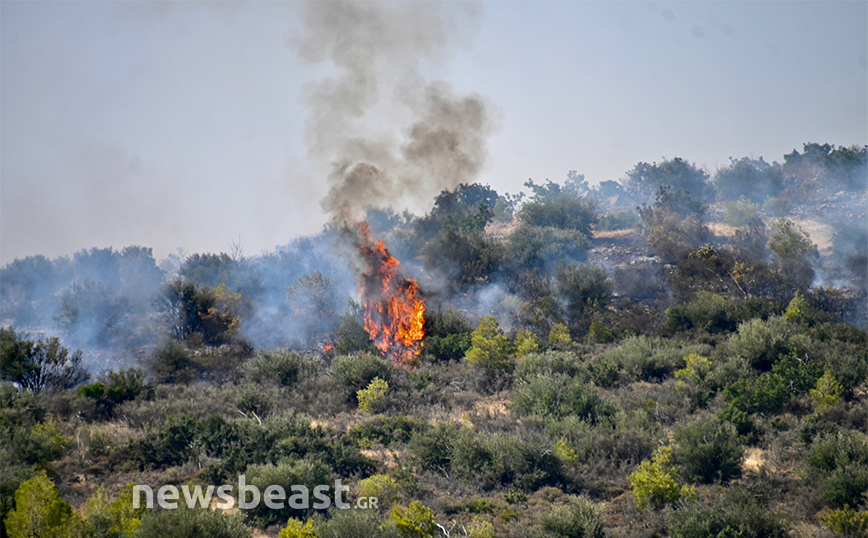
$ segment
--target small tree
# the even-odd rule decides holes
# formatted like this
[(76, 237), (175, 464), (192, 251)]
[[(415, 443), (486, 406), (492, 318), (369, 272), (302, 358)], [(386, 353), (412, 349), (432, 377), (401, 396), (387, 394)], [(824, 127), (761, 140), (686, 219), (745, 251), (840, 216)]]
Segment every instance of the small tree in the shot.
[(491, 370), (504, 369), (510, 366), (508, 356), (510, 349), (510, 342), (503, 332), (494, 316), (487, 316), (482, 318), (477, 328), (471, 335), (471, 348), (467, 353), (466, 357), (469, 363), (476, 367)]
[(365, 389), (359, 390), (357, 394), (357, 398), (360, 410), (365, 413), (370, 414), (378, 412), (382, 407), (385, 401), (389, 388), (388, 382), (377, 377), (370, 382)]
[(32, 478), (22, 483), (15, 493), (15, 508), (6, 517), (6, 528), (11, 538), (49, 537), (60, 538), (75, 536), (75, 531), (81, 527), (81, 520), (73, 511), (69, 504), (65, 503), (55, 489), (53, 484), (43, 471)]
[(548, 341), (549, 347), (553, 347), (555, 348), (571, 346), (573, 343), (569, 330), (564, 324), (558, 323), (553, 326), (550, 331), (548, 337)]
[(686, 486), (682, 486), (678, 479), (678, 468), (672, 464), (672, 449), (668, 447), (660, 447), (655, 452), (651, 461), (643, 461), (630, 476), (629, 480), (636, 499), (637, 508), (643, 509), (649, 505), (655, 508), (659, 508), (666, 504), (675, 502), (684, 497), (691, 497), (695, 495), (693, 488)]
[(838, 403), (843, 391), (842, 385), (836, 380), (835, 376), (830, 370), (826, 370), (823, 376), (817, 382), (814, 388), (809, 391), (816, 407), (821, 410), (832, 407)]
[(539, 350), (540, 344), (539, 340), (536, 335), (527, 330), (521, 329), (516, 334), (514, 342), (515, 356), (518, 357), (522, 357)]

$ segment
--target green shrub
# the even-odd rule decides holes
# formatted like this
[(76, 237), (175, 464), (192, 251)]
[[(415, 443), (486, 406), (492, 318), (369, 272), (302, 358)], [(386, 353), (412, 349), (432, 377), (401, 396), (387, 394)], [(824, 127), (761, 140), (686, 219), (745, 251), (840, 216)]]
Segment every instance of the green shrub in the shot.
[(600, 511), (588, 498), (581, 496), (570, 496), (565, 504), (556, 507), (541, 518), (541, 526), (546, 535), (556, 538), (602, 538), (606, 536), (601, 517)]
[(154, 359), (153, 370), (156, 381), (162, 383), (186, 383), (199, 376), (200, 370), (193, 360), (193, 354), (184, 343), (176, 340), (168, 340), (157, 347), (154, 351)]
[(458, 360), (464, 357), (471, 346), (471, 334), (473, 327), (458, 310), (448, 308), (441, 311), (428, 310), (425, 314), (425, 323), (426, 335), (424, 340), (423, 351), (438, 360)]
[(177, 509), (150, 512), (144, 517), (141, 525), (132, 538), (249, 538), (251, 531), (243, 522), (243, 518), (240, 514), (226, 515), (222, 511), (205, 508), (188, 509), (182, 501)]
[(511, 346), (509, 340), (504, 334), (497, 321), (493, 316), (484, 316), (476, 330), (472, 331), (471, 340), (472, 345), (467, 354), (467, 361), (475, 367), (487, 370), (498, 370), (507, 369), (512, 365), (508, 357)]
[(385, 403), (389, 387), (388, 382), (378, 378), (374, 378), (365, 389), (358, 391), (357, 398), (360, 410), (365, 413), (372, 414), (381, 411)]
[(576, 353), (565, 351), (547, 351), (540, 353), (532, 353), (518, 358), (514, 372), (515, 381), (528, 381), (540, 375), (562, 374), (587, 380), (588, 376), (580, 358)]
[[(312, 495), (313, 490), (316, 486), (334, 484), (334, 478), (329, 467), (321, 462), (310, 459), (304, 459), (296, 462), (283, 462), (276, 465), (269, 464), (248, 466), (245, 472), (247, 484), (257, 486), (260, 492), (264, 492), (267, 487), (273, 485), (278, 485), (284, 488), (288, 496), (294, 494), (290, 488), (294, 485), (302, 485), (308, 488), (308, 492)], [(264, 502), (251, 509), (243, 511), (250, 521), (262, 527), (277, 523), (281, 523), (291, 517), (301, 519), (313, 516), (316, 512), (312, 507), (313, 499), (307, 510), (291, 508), (287, 501), (283, 509), (277, 510), (267, 507)], [(252, 501), (248, 497), (247, 502)]]
[(318, 538), (317, 531), (314, 521), (310, 519), (303, 523), (299, 520), (294, 518), (289, 518), (286, 525), (280, 532), (278, 538)]
[(620, 345), (606, 351), (603, 358), (616, 364), (632, 378), (651, 381), (658, 381), (673, 373), (677, 369), (684, 367), (684, 357), (692, 352), (701, 353), (701, 348), (694, 346), (681, 347), (644, 336), (626, 338)]
[(821, 410), (831, 407), (837, 404), (843, 392), (843, 387), (837, 381), (831, 371), (827, 370), (821, 378), (817, 382), (814, 388), (809, 391), (816, 407)]
[(71, 506), (64, 502), (55, 489), (53, 482), (42, 472), (22, 483), (15, 492), (15, 507), (7, 516), (5, 522), (6, 528), (11, 538), (46, 537), (56, 537), (60, 538), (76, 536), (77, 532), (81, 527), (81, 521), (78, 515), (74, 513)]
[(727, 332), (735, 330), (742, 315), (741, 309), (738, 303), (730, 301), (719, 295), (705, 291), (699, 291), (695, 299), (685, 304), (676, 305), (666, 310), (667, 322), (667, 328), (672, 331), (698, 329), (710, 332)]
[(676, 457), (685, 475), (690, 479), (704, 483), (725, 482), (741, 475), (744, 448), (735, 427), (727, 422), (721, 422), (713, 419), (705, 422), (696, 422), (675, 429)]
[(671, 513), (667, 520), (671, 538), (728, 538), (732, 537), (749, 538), (786, 538), (788, 534), (788, 527), (782, 514), (762, 505), (747, 491), (740, 489), (729, 489), (724, 495), (715, 497), (710, 505), (697, 501), (687, 502)]
[(548, 340), (548, 346), (552, 348), (562, 348), (571, 346), (573, 343), (569, 330), (564, 324), (558, 323), (553, 325), (549, 332), (547, 342)]
[(630, 486), (634, 493), (637, 507), (643, 509), (649, 505), (657, 510), (666, 504), (673, 503), (682, 498), (690, 498), (696, 494), (691, 486), (683, 486), (678, 479), (679, 470), (672, 462), (672, 450), (668, 447), (660, 447), (655, 451), (652, 461), (643, 461), (629, 477)]
[(372, 448), (380, 446), (388, 447), (394, 443), (404, 444), (410, 441), (414, 434), (427, 431), (429, 427), (426, 422), (404, 416), (388, 417), (377, 416), (368, 421), (352, 426), (348, 433), (351, 438), (355, 440), (361, 448)]
[(374, 498), (378, 499), (378, 508), (384, 509), (392, 505), (398, 498), (399, 488), (397, 480), (392, 476), (380, 474), (376, 474), (360, 481), (358, 485), (358, 493), (360, 497)]
[(737, 334), (733, 335), (727, 343), (727, 348), (732, 355), (746, 360), (749, 365), (760, 371), (768, 371), (781, 357), (794, 353), (802, 354), (811, 348), (810, 337), (797, 331), (795, 326), (782, 317), (773, 317), (768, 320), (754, 319), (739, 325)]
[(736, 201), (728, 202), (725, 205), (725, 222), (730, 226), (737, 228), (748, 226), (756, 226), (762, 222), (759, 212), (759, 205), (751, 202), (743, 197)]
[(398, 538), (398, 530), (392, 525), (381, 525), (379, 510), (333, 510), (329, 519), (316, 525), (317, 538)]
[(411, 501), (409, 505), (405, 508), (400, 505), (393, 506), (389, 517), (396, 527), (399, 533), (402, 538), (433, 538), (434, 534), (437, 529), (434, 520), (432, 510), (417, 501)]
[(425, 431), (414, 434), (409, 444), (411, 462), (421, 470), (425, 470), (433, 472), (441, 472), (450, 469), (452, 448), (456, 437), (460, 430), (457, 424), (441, 423)]
[(117, 498), (112, 501), (103, 485), (99, 487), (95, 493), (88, 499), (81, 511), (85, 519), (85, 535), (95, 538), (121, 538), (132, 535), (141, 526), (143, 516), (148, 512), (144, 505), (136, 509), (133, 505), (133, 484), (131, 483), (120, 491)]
[(805, 464), (810, 474), (823, 488), (823, 501), (831, 507), (841, 508), (848, 504), (865, 503), (865, 494), (868, 490), (868, 437), (858, 432), (827, 434), (815, 439), (805, 458)]
[(520, 358), (539, 350), (540, 344), (538, 337), (532, 332), (522, 329), (517, 332), (514, 341), (515, 356)]
[(530, 379), (517, 381), (512, 390), (512, 409), (523, 415), (535, 415), (556, 418), (575, 416), (592, 423), (598, 423), (613, 415), (615, 410), (611, 405), (603, 401), (598, 390), (583, 380), (559, 373), (534, 375)]
[(824, 526), (836, 533), (839, 536), (850, 538), (859, 538), (868, 535), (868, 512), (864, 511), (858, 511), (846, 505), (844, 508), (832, 510), (819, 514), (818, 518)]
[(268, 351), (260, 350), (255, 357), (246, 362), (242, 368), (243, 373), (246, 380), (253, 383), (277, 383), (284, 386), (292, 386), (304, 379), (314, 376), (321, 362), (319, 357), (312, 355), (303, 355), (295, 352), (284, 350)]
[(347, 391), (348, 397), (355, 397), (358, 391), (367, 387), (376, 377), (389, 382), (393, 370), (387, 361), (371, 354), (362, 353), (355, 355), (338, 356), (334, 359), (331, 372), (334, 383), (338, 386)]
[(96, 383), (85, 385), (79, 388), (76, 394), (78, 398), (85, 398), (91, 400), (95, 403), (99, 414), (103, 417), (110, 418), (113, 414), (114, 408), (124, 402), (133, 400), (141, 395), (149, 398), (153, 393), (153, 386), (147, 382), (147, 371), (136, 367), (117, 371), (109, 371), (101, 375)]

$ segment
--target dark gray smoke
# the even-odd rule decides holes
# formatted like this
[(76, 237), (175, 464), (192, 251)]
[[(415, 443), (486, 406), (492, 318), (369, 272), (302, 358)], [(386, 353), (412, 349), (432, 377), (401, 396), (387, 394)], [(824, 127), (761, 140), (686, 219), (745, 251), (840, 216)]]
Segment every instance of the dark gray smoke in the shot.
[(332, 62), (337, 74), (309, 86), (306, 94), (311, 111), (305, 133), (312, 158), (332, 167), (329, 193), (320, 204), (337, 222), (359, 220), (365, 208), (429, 202), (439, 192), (476, 179), (486, 159), (486, 140), (494, 129), (491, 106), (479, 95), (458, 96), (446, 82), (427, 82), (420, 74), (419, 63), (443, 61), (454, 48), (466, 45), (475, 27), (478, 14), (474, 6), (462, 4), (422, 3), (405, 4), (334, 2), (312, 2), (303, 4), (304, 34), (293, 43), (304, 58), (313, 63)]

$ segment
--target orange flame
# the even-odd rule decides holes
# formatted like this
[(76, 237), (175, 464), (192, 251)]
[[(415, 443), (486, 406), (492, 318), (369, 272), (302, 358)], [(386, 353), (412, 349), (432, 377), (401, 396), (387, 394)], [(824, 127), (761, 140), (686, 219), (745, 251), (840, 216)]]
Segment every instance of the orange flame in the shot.
[(425, 299), (421, 297), (421, 290), (414, 279), (405, 279), (397, 273), (401, 263), (389, 253), (382, 241), (369, 239), (370, 229), (366, 224), (360, 223), (362, 243), (359, 248), (367, 263), (367, 269), (361, 276), (361, 289), (366, 330), (377, 348), (389, 357), (395, 365), (414, 366), (425, 336), (424, 325)]

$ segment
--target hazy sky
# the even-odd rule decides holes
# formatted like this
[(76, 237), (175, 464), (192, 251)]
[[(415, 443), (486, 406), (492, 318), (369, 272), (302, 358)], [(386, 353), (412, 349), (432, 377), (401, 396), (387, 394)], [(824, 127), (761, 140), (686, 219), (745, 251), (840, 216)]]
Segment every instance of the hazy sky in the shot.
[[(226, 252), (239, 239), (247, 255), (269, 250), (295, 236), (317, 232), (326, 220), (318, 202), (327, 191), (325, 166), (311, 157), (303, 135), (310, 111), (305, 96), (314, 83), (334, 74), (333, 65), (304, 62), (294, 45), (301, 34), (300, 2), (4, 2), (0, 3), (0, 264), (32, 254), (64, 255), (89, 246), (151, 245), (159, 258), (180, 247), (189, 252)], [(583, 173), (592, 183), (619, 178), (638, 162), (681, 156), (713, 172), (731, 157), (763, 156), (770, 162), (810, 141), (845, 145), (868, 144), (868, 2), (483, 2), (442, 54), (421, 59), (417, 72), (427, 81), (447, 80), (456, 92), (483, 95), (496, 113), (497, 131), (489, 138), (487, 162), (478, 180), (502, 192), (517, 192), (528, 178), (562, 181), (570, 169)], [(369, 120), (399, 138), (406, 118), (384, 115)], [(454, 2), (443, 9), (465, 9)]]

